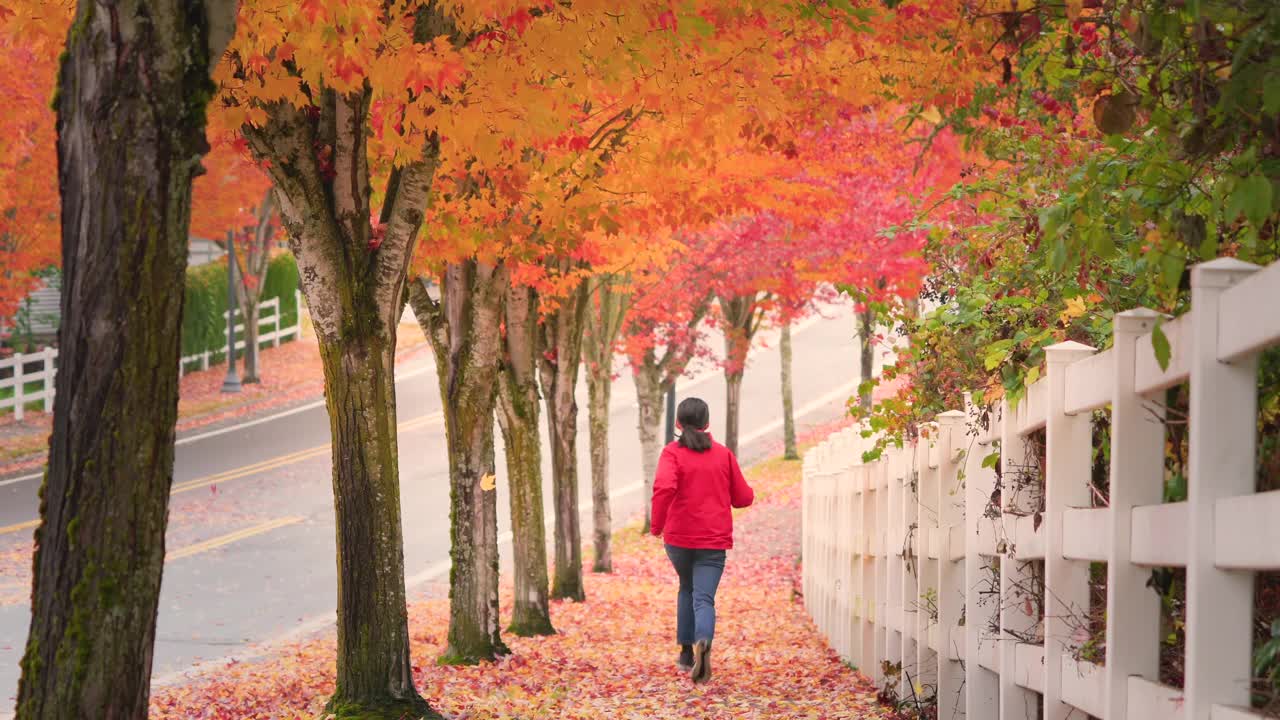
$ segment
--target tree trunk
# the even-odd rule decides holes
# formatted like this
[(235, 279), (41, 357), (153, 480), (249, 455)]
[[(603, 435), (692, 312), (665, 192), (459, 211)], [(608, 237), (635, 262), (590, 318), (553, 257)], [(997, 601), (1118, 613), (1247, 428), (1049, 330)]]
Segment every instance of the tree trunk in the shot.
[(726, 409), (724, 445), (736, 455), (739, 449), (738, 442), (741, 386), (748, 354), (754, 337), (760, 326), (762, 318), (759, 293), (753, 292), (746, 295), (718, 298), (725, 325), (724, 329), (725, 357), (723, 364), (726, 383)]
[(582, 349), (583, 319), (588, 291), (584, 283), (570, 293), (556, 310), (544, 319), (544, 345), (547, 350), (542, 356), (540, 370), (543, 392), (548, 409), (547, 416), (552, 459), (555, 520), (555, 571), (552, 587), (552, 598), (585, 601), (582, 571), (581, 531), (579, 515), (576, 440), (578, 410), (575, 393)]
[(555, 632), (550, 619), (549, 588), (541, 467), (541, 449), (539, 429), (539, 399), (537, 383), (537, 305), (535, 292), (529, 287), (508, 286), (505, 314), (506, 338), (504, 360), (499, 377), (499, 421), (504, 438), (509, 482), (514, 564), (514, 602), (512, 622), (508, 631), (520, 636), (550, 635)]
[(259, 368), (259, 350), (258, 346), (260, 313), (257, 299), (252, 300), (240, 299), (245, 328), (245, 348), (243, 358), (243, 371), (241, 379), (242, 384), (260, 383)]
[(17, 697), (17, 716), (23, 720), (79, 718), (135, 719), (147, 716), (157, 604), (165, 553), (164, 538), (173, 468), (181, 314), (193, 177), (206, 150), (204, 101), (214, 89), (208, 72), (234, 29), (235, 3), (122, 0), (110, 5), (80, 2), (61, 65), (56, 99), (63, 253), (62, 318), (52, 437), (36, 535), (31, 621)]
[(611, 541), (612, 527), (609, 486), (609, 443), (610, 409), (615, 345), (630, 304), (630, 294), (618, 286), (620, 279), (613, 276), (602, 277), (588, 304), (586, 319), (587, 332), (583, 342), (589, 394), (588, 418), (592, 482), (594, 555), (593, 572), (612, 573)]
[(741, 387), (744, 374), (740, 372), (734, 372), (726, 371), (725, 375), (726, 385), (726, 428), (724, 444), (736, 455), (738, 451), (739, 423), (741, 396)]
[(663, 418), (664, 398), (669, 385), (662, 382), (662, 372), (654, 358), (651, 349), (639, 367), (633, 368), (638, 408), (638, 431), (642, 454), (641, 468), (644, 485), (645, 510), (644, 533), (651, 530), (651, 500), (658, 461), (662, 450), (660, 435)]
[(446, 410), (446, 427), (452, 426), (464, 442), (450, 442), (451, 494), (451, 513), (454, 519), (451, 527), (450, 622), (447, 647), (440, 661), (444, 664), (476, 664), (510, 652), (501, 639), (498, 590), (499, 562), (497, 550), (496, 471), (494, 453), (492, 404), (489, 411), (470, 428), (464, 413)]
[[(325, 710), (339, 718), (388, 719), (436, 717), (414, 687), (409, 660), (397, 446), (394, 371), (395, 331), (402, 308), (407, 270), (425, 210), (436, 163), (435, 149), (392, 173), (381, 215), (386, 232), (380, 246), (371, 247), (370, 177), (366, 147), (369, 94), (358, 92), (347, 95), (324, 93), (315, 109), (324, 121), (312, 124), (308, 112), (285, 103), (269, 106), (264, 123), (240, 128), (256, 156), (268, 161), (282, 220), (298, 265), (301, 283), (323, 358), (333, 451), (333, 485), (337, 524), (338, 604), (337, 685)], [(335, 173), (322, 172), (314, 148), (321, 145), (331, 148)]]
[(337, 526), (338, 600), (338, 649), (336, 690), (326, 709), (342, 717), (366, 717), (362, 714), (376, 708), (386, 718), (409, 710), (423, 715), (430, 712), (413, 685), (407, 624), (399, 483), (394, 375), (395, 339), (385, 328), (350, 326), (339, 340), (318, 336), (325, 375), (327, 404), (331, 426), (334, 500)]
[[(874, 375), (874, 357), (875, 349), (873, 340), (876, 317), (874, 309), (867, 308), (857, 314), (860, 352), (860, 384), (864, 384), (873, 379)], [(863, 411), (870, 411), (872, 404), (872, 391), (870, 385), (863, 385), (863, 389), (860, 395), (860, 405)]]
[(611, 544), (612, 523), (608, 479), (609, 449), (608, 441), (609, 423), (609, 412), (612, 386), (611, 367), (602, 372), (596, 369), (588, 370), (589, 410), (589, 435), (592, 479), (594, 552), (593, 573), (612, 573)]
[(441, 662), (452, 664), (474, 664), (509, 652), (500, 637), (498, 606), (498, 566), (493, 439), (494, 414), (497, 394), (500, 316), (507, 279), (505, 268), (470, 260), (448, 265), (442, 277), (439, 301), (431, 299), (422, 280), (410, 285), (410, 298), (416, 315), (433, 347), (444, 410), (449, 461), (451, 496), (451, 524), (450, 623), (447, 648)]
[(792, 371), (793, 352), (792, 347), (792, 324), (789, 318), (783, 324), (781, 332), (780, 349), (781, 371), (781, 386), (783, 409), (784, 437), (784, 458), (790, 460), (799, 459), (797, 447), (793, 394)]
[(246, 384), (260, 382), (259, 367), (259, 307), (270, 257), (270, 242), (272, 235), (271, 221), (273, 212), (272, 191), (268, 189), (263, 200), (255, 210), (256, 225), (248, 230), (249, 238), (242, 251), (238, 249), (236, 256), (239, 282), (235, 284), (238, 302), (243, 314), (246, 346), (244, 357), (244, 368), (241, 381)]

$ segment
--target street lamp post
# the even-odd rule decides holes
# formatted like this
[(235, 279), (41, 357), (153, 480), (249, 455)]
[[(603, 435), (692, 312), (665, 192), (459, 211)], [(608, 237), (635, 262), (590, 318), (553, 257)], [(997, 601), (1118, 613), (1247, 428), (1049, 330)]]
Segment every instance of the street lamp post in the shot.
[(234, 234), (231, 230), (227, 232), (228, 270), (227, 352), (228, 370), (221, 389), (222, 393), (237, 393), (241, 391), (241, 382), (236, 369), (235, 346), (235, 324), (236, 296), (235, 287), (237, 266), (234, 247)]

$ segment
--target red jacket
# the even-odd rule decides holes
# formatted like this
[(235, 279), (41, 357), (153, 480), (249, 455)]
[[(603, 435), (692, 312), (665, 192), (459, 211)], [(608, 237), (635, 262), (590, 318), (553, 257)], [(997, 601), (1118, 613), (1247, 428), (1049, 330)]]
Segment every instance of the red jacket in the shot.
[(755, 493), (746, 482), (735, 457), (724, 445), (713, 441), (710, 450), (697, 452), (685, 448), (677, 441), (666, 445), (660, 458), (653, 489), (651, 520), (651, 530), (654, 535), (664, 535), (667, 544), (690, 549), (728, 549), (733, 547), (731, 508), (742, 508), (752, 505)]

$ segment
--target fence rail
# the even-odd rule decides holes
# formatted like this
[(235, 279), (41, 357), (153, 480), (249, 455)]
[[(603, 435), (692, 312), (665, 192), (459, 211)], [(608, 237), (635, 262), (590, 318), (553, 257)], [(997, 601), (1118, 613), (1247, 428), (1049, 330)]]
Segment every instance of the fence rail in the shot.
[[(54, 348), (46, 348), (35, 353), (16, 353), (9, 358), (0, 359), (0, 414), (11, 409), (17, 421), (23, 421), (27, 404), (40, 403), (44, 412), (52, 410), (54, 396), (58, 351)], [(299, 313), (293, 325), (281, 326), (281, 313), (278, 296), (259, 303), (259, 347), (278, 346), (281, 342), (301, 337), (301, 294), (294, 291)], [(202, 370), (207, 370), (213, 356), (227, 356), (228, 350), (225, 341), (222, 348), (181, 357), (179, 365), (179, 376), (183, 375), (194, 363)], [(236, 351), (241, 351), (247, 346), (244, 337), (245, 325), (242, 318), (234, 327)], [(225, 324), (228, 313), (224, 311), (222, 317)], [(236, 317), (243, 317), (238, 309)]]
[[(301, 329), (301, 293), (295, 290), (295, 302), (299, 312), (293, 325), (285, 327), (280, 326), (281, 316), (278, 296), (259, 303), (259, 334), (258, 341), (259, 347), (269, 346), (276, 347), (283, 341), (300, 338)], [(225, 358), (228, 352), (226, 341), (220, 348), (181, 357), (179, 368), (180, 377), (186, 372), (189, 365), (197, 363), (200, 370), (207, 370), (213, 357), (218, 356)], [(234, 326), (236, 352), (243, 351), (247, 344), (244, 336), (245, 326), (242, 313), (237, 308), (236, 315), (239, 319)], [(222, 314), (224, 325), (227, 319), (227, 311)], [(272, 329), (264, 331), (268, 327)]]
[[(1113, 347), (1101, 353), (1072, 341), (1047, 348), (1045, 374), (1017, 405), (948, 411), (920, 429), (920, 439), (864, 464), (861, 454), (874, 443), (852, 428), (837, 433), (806, 454), (804, 478), (804, 590), (807, 609), (837, 652), (882, 684), (896, 682), (904, 694), (916, 687), (935, 688), (939, 719), (1050, 718), (1237, 720), (1263, 717), (1250, 707), (1254, 577), (1257, 571), (1280, 571), (1280, 491), (1255, 493), (1258, 355), (1280, 340), (1280, 262), (1264, 268), (1221, 258), (1192, 269), (1192, 310), (1171, 322), (1144, 308), (1116, 315)], [(1184, 684), (1179, 689), (1159, 683), (1160, 597), (1148, 585), (1153, 567), (1186, 568)], [(1163, 407), (1152, 394), (1189, 380), (1188, 500), (1164, 503), (1166, 434)], [(1109, 489), (1105, 498), (1092, 487), (1093, 411), (1110, 408)], [(1105, 565), (1105, 638), (1104, 652), (1090, 647), (1090, 563)], [(1167, 365), (1158, 363), (1151, 338), (1158, 323), (1173, 349)]]

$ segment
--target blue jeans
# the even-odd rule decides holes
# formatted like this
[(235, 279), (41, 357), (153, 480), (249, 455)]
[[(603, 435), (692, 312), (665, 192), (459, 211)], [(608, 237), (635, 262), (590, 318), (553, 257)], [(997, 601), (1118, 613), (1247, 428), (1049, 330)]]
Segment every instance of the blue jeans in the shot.
[(677, 601), (677, 643), (683, 645), (691, 645), (700, 639), (709, 641), (714, 637), (715, 623), (715, 595), (724, 569), (726, 556), (725, 550), (702, 549), (688, 549), (666, 544), (665, 548), (668, 556), (679, 577), (679, 589)]

